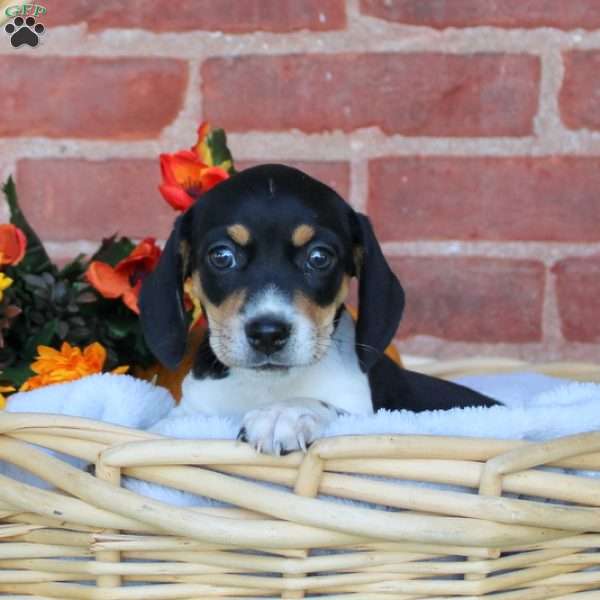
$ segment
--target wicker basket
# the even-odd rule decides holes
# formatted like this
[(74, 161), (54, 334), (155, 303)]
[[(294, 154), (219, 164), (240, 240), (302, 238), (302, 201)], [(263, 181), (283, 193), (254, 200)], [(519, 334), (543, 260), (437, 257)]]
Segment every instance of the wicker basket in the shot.
[[(590, 433), (538, 444), (515, 441), (427, 436), (359, 436), (324, 439), (315, 444), (306, 455), (299, 453), (280, 458), (258, 455), (246, 445), (229, 441), (192, 441), (174, 440), (87, 420), (57, 416), (0, 413), (0, 458), (32, 472), (52, 485), (48, 491), (0, 475), (0, 593), (10, 598), (127, 600), (200, 599), (215, 597), (244, 598), (410, 599), (491, 598), (495, 600), (600, 599), (600, 480), (536, 468), (543, 466), (600, 471), (600, 433)], [(119, 486), (123, 474), (228, 502), (233, 508), (177, 508), (140, 496)], [(522, 363), (489, 361), (463, 362), (421, 364), (421, 369), (441, 376), (522, 368)], [(593, 365), (543, 365), (536, 370), (577, 379), (600, 381), (600, 370)], [(96, 463), (95, 477), (41, 451), (31, 443)], [(399, 486), (385, 477), (456, 486), (439, 488), (411, 483)], [(319, 494), (370, 503), (360, 506), (315, 497)]]

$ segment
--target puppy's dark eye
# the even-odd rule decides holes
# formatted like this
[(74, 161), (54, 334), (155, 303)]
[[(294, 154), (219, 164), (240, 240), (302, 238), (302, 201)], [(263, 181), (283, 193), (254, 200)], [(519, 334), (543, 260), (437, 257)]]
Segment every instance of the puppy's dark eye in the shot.
[(209, 252), (208, 257), (209, 261), (212, 266), (219, 270), (227, 270), (235, 268), (237, 266), (237, 262), (235, 252), (229, 247), (223, 245), (212, 248)]
[(308, 254), (306, 262), (306, 267), (308, 270), (325, 271), (329, 269), (334, 264), (335, 257), (331, 251), (327, 248), (322, 246), (318, 246), (311, 249)]

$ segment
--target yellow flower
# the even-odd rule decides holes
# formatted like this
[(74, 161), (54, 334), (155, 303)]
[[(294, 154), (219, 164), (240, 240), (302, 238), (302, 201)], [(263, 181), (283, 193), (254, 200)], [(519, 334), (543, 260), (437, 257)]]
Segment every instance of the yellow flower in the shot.
[(16, 391), (14, 387), (10, 386), (0, 386), (0, 410), (4, 409), (6, 405), (6, 398), (3, 393), (8, 393)]
[(14, 280), (3, 273), (0, 272), (0, 302), (3, 298), (3, 294), (5, 290), (11, 286)]
[[(63, 342), (60, 350), (41, 345), (37, 347), (38, 354), (37, 359), (31, 366), (32, 371), (37, 374), (28, 379), (21, 387), (19, 391), (27, 391), (51, 384), (72, 381), (85, 376), (102, 372), (106, 358), (106, 350), (102, 345), (96, 342), (89, 345), (82, 351), (80, 348), (72, 346), (67, 342)], [(128, 370), (129, 366), (121, 366), (114, 370), (113, 373), (122, 374)]]

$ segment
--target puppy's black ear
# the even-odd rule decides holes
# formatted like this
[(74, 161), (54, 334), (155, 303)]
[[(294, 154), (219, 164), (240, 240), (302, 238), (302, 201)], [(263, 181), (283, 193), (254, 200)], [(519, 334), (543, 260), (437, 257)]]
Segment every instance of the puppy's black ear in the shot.
[(377, 362), (393, 338), (401, 318), (405, 302), (405, 294), (397, 278), (387, 263), (368, 218), (364, 214), (356, 213), (358, 246), (356, 252), (357, 274), (359, 281), (359, 295), (358, 318), (356, 326), (356, 349), (362, 371), (366, 372)]
[(139, 300), (141, 322), (144, 337), (151, 351), (160, 362), (171, 369), (175, 369), (181, 361), (185, 352), (188, 328), (183, 299), (183, 284), (188, 261), (187, 212), (175, 220), (174, 228), (166, 244), (155, 270), (144, 279)]

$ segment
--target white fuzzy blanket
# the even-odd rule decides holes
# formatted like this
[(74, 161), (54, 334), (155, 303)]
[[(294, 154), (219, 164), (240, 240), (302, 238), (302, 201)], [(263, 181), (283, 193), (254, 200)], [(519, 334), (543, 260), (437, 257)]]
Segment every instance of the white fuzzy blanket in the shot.
[[(600, 384), (570, 382), (560, 379), (525, 372), (510, 374), (461, 378), (460, 382), (499, 400), (506, 405), (489, 408), (473, 408), (415, 413), (404, 411), (381, 411), (369, 418), (342, 416), (328, 427), (324, 436), (359, 434), (422, 434), (468, 436), (513, 439), (542, 440), (600, 429)], [(194, 439), (235, 439), (240, 424), (230, 419), (202, 415), (190, 416), (172, 416), (173, 400), (167, 391), (131, 377), (105, 374), (93, 376), (69, 383), (56, 385), (12, 396), (7, 409), (11, 412), (33, 412), (54, 413), (92, 418), (116, 424), (144, 429), (172, 437)], [(157, 486), (131, 480), (127, 485), (143, 494), (178, 505), (203, 504), (206, 500)], [(40, 485), (8, 465), (0, 465), (0, 472)]]

